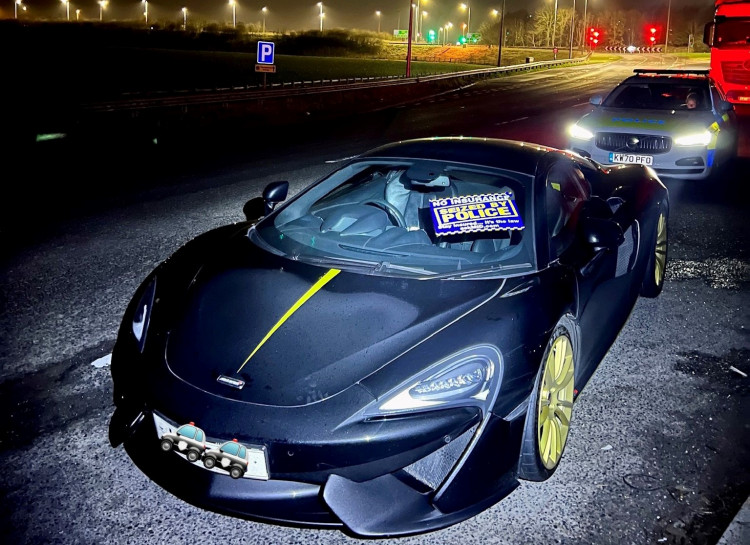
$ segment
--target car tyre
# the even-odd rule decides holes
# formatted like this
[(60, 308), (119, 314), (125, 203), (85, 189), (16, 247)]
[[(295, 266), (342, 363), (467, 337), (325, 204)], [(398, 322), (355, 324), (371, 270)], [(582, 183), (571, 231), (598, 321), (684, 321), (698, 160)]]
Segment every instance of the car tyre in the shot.
[(570, 425), (575, 394), (574, 382), (576, 361), (575, 338), (570, 332), (574, 329), (559, 324), (547, 344), (528, 405), (524, 435), (519, 466), (519, 478), (531, 481), (544, 481), (552, 475), (558, 466), (566, 446)]
[(186, 455), (188, 460), (191, 462), (195, 462), (199, 460), (201, 456), (201, 454), (198, 450), (194, 449), (189, 449)]
[(161, 450), (165, 452), (167, 452), (171, 451), (173, 447), (173, 443), (171, 440), (167, 439), (163, 439), (160, 444)]
[(649, 298), (655, 298), (662, 292), (664, 284), (664, 280), (666, 272), (668, 253), (668, 207), (666, 202), (662, 202), (656, 224), (656, 231), (654, 237), (654, 245), (651, 251), (646, 271), (640, 292), (641, 296)]
[(241, 467), (237, 466), (232, 466), (230, 469), (230, 476), (234, 479), (238, 479), (242, 477), (244, 473), (244, 472)]
[(207, 456), (203, 458), (203, 463), (206, 468), (211, 469), (216, 466), (216, 459), (212, 456)]

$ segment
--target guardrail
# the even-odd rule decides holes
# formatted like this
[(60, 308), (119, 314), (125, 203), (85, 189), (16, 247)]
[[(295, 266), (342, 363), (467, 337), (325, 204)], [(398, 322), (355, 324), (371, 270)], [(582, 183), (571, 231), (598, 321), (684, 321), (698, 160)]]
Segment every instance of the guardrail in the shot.
[(589, 55), (583, 57), (546, 61), (529, 62), (522, 64), (498, 67), (492, 67), (463, 71), (410, 77), (398, 76), (320, 80), (273, 84), (266, 87), (258, 86), (231, 87), (212, 89), (181, 90), (168, 93), (126, 97), (119, 99), (86, 104), (80, 106), (83, 111), (98, 112), (177, 107), (262, 100), (266, 99), (289, 98), (293, 96), (375, 89), (386, 89), (399, 86), (451, 81), (462, 84), (468, 79), (468, 83), (502, 74), (521, 72), (587, 62)]

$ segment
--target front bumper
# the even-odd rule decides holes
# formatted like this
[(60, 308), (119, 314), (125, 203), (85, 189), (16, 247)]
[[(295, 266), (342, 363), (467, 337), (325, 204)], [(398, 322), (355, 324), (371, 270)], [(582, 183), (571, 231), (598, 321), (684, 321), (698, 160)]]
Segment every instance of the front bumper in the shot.
[[(184, 501), (205, 509), (250, 519), (298, 526), (321, 527), (339, 527), (355, 535), (370, 536), (404, 535), (434, 530), (459, 522), (485, 509), (512, 491), (517, 485), (516, 470), (520, 449), (523, 414), (517, 422), (491, 416), (482, 422), (478, 416), (451, 419), (455, 441), (445, 443), (451, 432), (442, 428), (437, 444), (430, 441), (428, 448), (422, 447), (384, 454), (385, 459), (354, 472), (342, 467), (317, 468), (307, 474), (274, 474), (274, 452), (278, 455), (278, 445), (269, 445), (270, 478), (266, 480), (247, 478), (233, 479), (229, 475), (207, 469), (199, 462), (190, 462), (176, 451), (162, 451), (159, 446), (159, 434), (152, 414), (147, 410), (134, 418), (117, 413), (112, 422), (138, 422), (124, 443), (126, 452), (141, 471), (157, 484)], [(338, 445), (322, 444), (316, 448), (336, 449)], [(361, 444), (361, 450), (372, 450), (373, 445)], [(387, 466), (391, 471), (373, 473)], [(366, 472), (371, 478), (361, 479)], [(415, 439), (420, 435), (415, 429)]]
[[(705, 146), (687, 146), (681, 147), (673, 146), (669, 152), (649, 155), (644, 153), (630, 154), (651, 157), (653, 162), (649, 165), (662, 178), (671, 178), (689, 180), (703, 180), (711, 176), (715, 159), (716, 150), (710, 150)], [(613, 154), (620, 153), (601, 149), (592, 144), (576, 140), (569, 143), (569, 149), (582, 156), (590, 158), (603, 165), (610, 166), (623, 163), (613, 161)]]

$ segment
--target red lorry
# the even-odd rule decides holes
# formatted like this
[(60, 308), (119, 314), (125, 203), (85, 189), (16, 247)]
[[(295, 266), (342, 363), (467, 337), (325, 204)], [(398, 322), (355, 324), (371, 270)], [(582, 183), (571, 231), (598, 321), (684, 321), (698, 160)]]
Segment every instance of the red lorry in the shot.
[(739, 126), (738, 156), (750, 157), (750, 0), (715, 0), (714, 20), (705, 25), (703, 42), (711, 48), (710, 75), (725, 94), (728, 100), (734, 104)]

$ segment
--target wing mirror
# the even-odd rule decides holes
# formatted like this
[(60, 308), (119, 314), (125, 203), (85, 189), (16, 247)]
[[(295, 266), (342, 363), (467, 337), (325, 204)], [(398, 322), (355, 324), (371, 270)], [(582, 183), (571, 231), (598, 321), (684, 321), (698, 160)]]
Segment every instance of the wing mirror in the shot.
[(733, 110), (734, 109), (734, 105), (732, 103), (725, 100), (720, 100), (718, 103), (718, 111), (722, 113), (728, 112)]
[(256, 197), (247, 201), (243, 208), (243, 213), (248, 221), (256, 221), (272, 212), (277, 204), (284, 201), (287, 197), (289, 185), (288, 181), (277, 181), (271, 183), (266, 186), (261, 197)]
[(616, 249), (624, 240), (624, 236), (621, 228), (619, 224), (609, 219), (595, 218), (584, 218), (582, 221), (583, 234), (586, 241), (596, 252), (605, 249)]
[(599, 95), (597, 95), (590, 98), (589, 101), (590, 104), (597, 106), (601, 105), (603, 102), (603, 97)]

